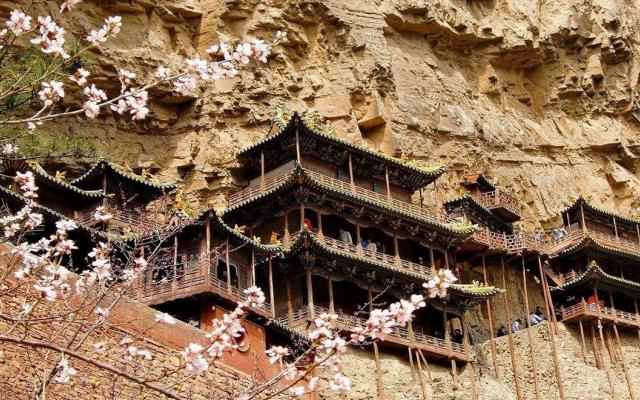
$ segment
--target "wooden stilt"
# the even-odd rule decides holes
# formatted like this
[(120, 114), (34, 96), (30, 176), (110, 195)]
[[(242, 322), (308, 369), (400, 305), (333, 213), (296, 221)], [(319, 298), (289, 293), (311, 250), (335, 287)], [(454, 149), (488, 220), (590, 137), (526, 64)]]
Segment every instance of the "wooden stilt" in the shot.
[(588, 364), (586, 346), (584, 333), (583, 324), (581, 320), (579, 320), (579, 325), (581, 337), (581, 346), (583, 358), (584, 362)]
[[(211, 222), (209, 217), (207, 217), (205, 224), (205, 245), (206, 247), (205, 252), (205, 256), (209, 261), (211, 249), (211, 235), (210, 222)], [(207, 263), (210, 264), (210, 261)]]
[(416, 376), (414, 369), (413, 352), (412, 348), (408, 347), (407, 347), (410, 364), (411, 373), (412, 379), (413, 380)]
[(628, 365), (627, 367), (624, 351), (622, 348), (622, 346), (618, 330), (616, 325), (614, 322), (613, 327), (616, 342), (619, 349), (621, 361), (630, 396), (631, 400), (636, 400), (637, 398), (635, 391), (634, 385), (632, 384), (632, 380), (629, 374)]
[(296, 155), (296, 160), (299, 165), (301, 162), (301, 151), (300, 146), (299, 129), (296, 129), (295, 137)]
[(362, 241), (360, 228), (359, 224), (356, 223), (356, 245), (358, 253), (362, 254), (363, 251), (362, 246)]
[(392, 204), (392, 200), (390, 187), (389, 176), (388, 168), (385, 164), (385, 176), (386, 190), (387, 200), (390, 205)]
[(427, 388), (425, 382), (425, 378), (423, 374), (421, 360), (419, 356), (416, 351), (416, 358), (418, 365), (418, 375), (421, 385), (422, 392), (424, 400), (430, 399), (430, 395), (427, 393), (429, 392)]
[[(505, 312), (507, 319), (507, 326), (509, 350), (514, 378), (515, 387), (516, 391), (516, 396), (518, 400), (522, 400), (523, 396), (521, 391), (520, 380), (513, 342), (512, 334), (511, 317), (509, 309), (509, 306), (505, 290), (505, 292), (501, 294), (504, 302)], [(503, 288), (507, 289), (506, 288), (506, 277), (504, 261), (504, 257), (501, 257), (502, 282)]]
[(542, 400), (541, 393), (538, 377), (536, 362), (536, 352), (531, 330), (529, 314), (530, 314), (529, 302), (528, 297), (528, 292), (526, 272), (524, 257), (521, 257), (522, 265), (523, 287), (525, 306), (527, 311), (525, 316), (526, 320), (527, 333), (529, 344), (530, 350), (530, 354), (532, 369), (535, 390), (536, 400)]
[(549, 335), (551, 338), (551, 343), (552, 353), (556, 375), (558, 388), (558, 392), (560, 400), (564, 400), (565, 398), (561, 371), (559, 361), (556, 339), (557, 325), (553, 304), (547, 280), (542, 268), (541, 258), (538, 255), (538, 260), (539, 272), (541, 277), (546, 305), (547, 310), (552, 314), (548, 316), (548, 321), (552, 321), (554, 322), (549, 324)]
[(323, 228), (322, 227), (322, 215), (320, 211), (321, 210), (317, 210), (317, 231), (318, 237), (320, 240), (324, 240)]
[[(467, 358), (471, 360), (470, 348), (469, 339), (469, 331), (466, 319), (465, 320), (464, 313), (465, 312), (463, 309), (460, 319), (461, 326), (463, 334), (463, 344)], [(475, 373), (474, 366), (474, 362), (470, 361), (468, 364), (469, 368), (470, 366), (471, 378), (472, 400), (476, 400), (478, 397), (478, 393), (476, 385)]]
[(594, 354), (594, 357), (596, 361), (596, 366), (600, 369), (604, 369), (604, 368), (601, 356), (599, 353), (596, 336), (595, 329), (593, 323), (589, 323), (591, 340), (592, 340), (592, 346)]
[(435, 277), (436, 271), (434, 256), (434, 252), (433, 247), (429, 246), (429, 252), (431, 271), (431, 275)]
[(417, 351), (419, 355), (422, 360), (423, 364), (424, 364), (427, 371), (429, 382), (430, 384), (432, 381), (432, 377), (429, 365), (421, 350), (417, 350)]
[[(634, 298), (634, 306), (636, 318), (637, 321), (640, 321), (640, 316), (637, 299)], [(637, 329), (638, 336), (639, 342), (640, 340), (640, 328)]]
[(289, 228), (288, 217), (288, 212), (285, 212), (284, 217), (284, 224), (283, 228), (284, 234), (283, 242), (284, 240), (284, 246), (287, 247), (289, 246), (290, 238)]
[(352, 160), (352, 156), (351, 152), (349, 152), (348, 157), (348, 167), (349, 171), (350, 183), (351, 191), (354, 192), (355, 192), (355, 184), (354, 177)]
[(264, 151), (261, 151), (260, 164), (261, 169), (261, 173), (260, 188), (261, 192), (264, 191), (265, 187), (265, 158)]
[[(614, 384), (610, 369), (609, 364), (604, 361), (604, 356), (601, 356), (607, 377), (611, 392), (612, 400), (617, 398)], [(597, 326), (599, 334), (600, 339), (601, 351), (602, 355), (605, 351), (605, 342), (602, 323), (600, 319), (598, 319), (598, 326)], [(598, 302), (597, 298), (595, 302)]]
[(587, 229), (585, 220), (584, 209), (582, 202), (580, 205), (581, 221), (582, 225), (582, 229), (586, 231)]
[[(497, 358), (496, 354), (495, 337), (493, 322), (492, 312), (491, 299), (487, 299), (486, 302), (487, 311), (489, 322), (489, 330), (491, 338), (490, 343), (492, 358), (493, 365), (496, 378), (500, 378), (500, 372), (498, 368)], [(483, 253), (482, 257), (483, 279), (485, 286), (488, 286), (488, 281), (486, 263), (485, 256)]]

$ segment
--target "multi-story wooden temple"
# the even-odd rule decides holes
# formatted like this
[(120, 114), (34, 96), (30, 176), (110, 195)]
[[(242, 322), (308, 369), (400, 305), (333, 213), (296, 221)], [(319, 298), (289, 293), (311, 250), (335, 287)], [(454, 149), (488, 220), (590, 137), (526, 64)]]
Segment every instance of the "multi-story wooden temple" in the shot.
[(623, 327), (640, 331), (640, 316), (638, 312), (638, 300), (640, 296), (640, 275), (636, 267), (640, 261), (640, 221), (597, 208), (581, 198), (562, 212), (563, 227), (554, 230), (554, 239), (548, 250), (550, 261), (549, 275), (557, 285), (552, 290), (558, 316), (568, 323), (578, 323), (582, 334), (585, 322), (592, 331), (594, 326), (602, 328), (602, 326), (614, 328)]
[[(53, 230), (56, 219), (73, 218), (80, 227), (70, 235), (80, 244), (72, 258), (79, 269), (94, 241), (115, 238), (137, 244), (136, 250), (149, 256), (149, 267), (130, 295), (138, 300), (204, 329), (245, 296), (243, 290), (255, 284), (266, 292), (267, 303), (249, 311), (250, 329), (238, 343), (240, 352), (254, 351), (262, 354), (269, 344), (304, 338), (313, 318), (326, 310), (337, 314), (346, 331), (364, 323), (372, 307), (378, 308), (422, 290), (420, 286), (442, 267), (455, 271), (460, 283), (452, 285), (446, 299), (431, 299), (406, 329), (396, 329), (371, 346), (380, 372), (378, 352), (382, 350), (408, 355), (409, 361), (427, 360), (451, 363), (454, 373), (458, 365), (475, 361), (469, 339), (468, 311), (473, 308), (486, 325), (474, 328), (478, 340), (491, 339), (495, 374), (499, 371), (496, 356), (492, 298), (508, 285), (524, 296), (524, 314), (503, 295), (504, 311), (498, 323), (507, 326), (516, 391), (521, 399), (518, 363), (513, 348), (511, 321), (527, 317), (536, 306), (544, 307), (548, 318), (599, 326), (608, 325), (640, 329), (636, 298), (640, 295), (640, 277), (634, 267), (640, 260), (640, 231), (637, 221), (594, 208), (581, 199), (563, 212), (564, 227), (556, 229), (549, 246), (541, 232), (527, 233), (513, 225), (521, 219), (523, 211), (516, 199), (480, 175), (466, 175), (461, 182), (465, 194), (445, 203), (442, 211), (424, 203), (425, 190), (446, 171), (442, 167), (426, 168), (345, 141), (313, 121), (295, 114), (275, 123), (266, 138), (239, 152), (239, 173), (245, 178), (241, 189), (229, 195), (225, 210), (206, 209), (194, 215), (181, 215), (179, 224), (159, 206), (176, 187), (172, 184), (162, 184), (103, 159), (80, 177), (69, 182), (33, 163), (18, 162), (3, 166), (7, 176), (31, 170), (39, 187), (39, 207), (46, 215), (42, 235)], [(0, 198), (13, 213), (26, 202), (9, 179), (0, 188)], [(529, 330), (536, 394), (540, 395), (532, 337)], [(106, 223), (94, 220), (96, 206), (113, 217)], [(153, 238), (161, 238), (160, 249), (150, 254)], [(560, 372), (554, 338), (552, 348), (559, 382)]]

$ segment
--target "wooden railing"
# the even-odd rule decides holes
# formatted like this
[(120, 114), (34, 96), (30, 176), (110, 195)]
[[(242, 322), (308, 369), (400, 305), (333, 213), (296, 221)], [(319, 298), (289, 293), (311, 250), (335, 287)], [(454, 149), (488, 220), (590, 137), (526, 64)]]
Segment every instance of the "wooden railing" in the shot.
[(522, 211), (520, 203), (513, 197), (509, 195), (498, 190), (494, 191), (486, 192), (473, 195), (475, 199), (482, 203), (485, 206), (490, 209), (497, 208), (504, 208), (508, 210), (516, 215), (521, 215)]
[(474, 241), (487, 245), (489, 248), (507, 250), (506, 237), (504, 234), (493, 232), (488, 229), (483, 228), (473, 234), (471, 237)]
[[(112, 218), (109, 220), (109, 224), (118, 226), (118, 225), (129, 228), (134, 233), (140, 235), (148, 234), (158, 230), (161, 225), (154, 221), (146, 217), (141, 212), (121, 210), (111, 208), (107, 208), (103, 213), (111, 214)], [(94, 218), (95, 210), (91, 210), (84, 213), (78, 218), (75, 220), (79, 223), (86, 226), (94, 226), (101, 223)]]
[(395, 256), (375, 251), (368, 249), (364, 249), (357, 245), (351, 244), (326, 236), (325, 237), (318, 239), (329, 247), (337, 251), (351, 254), (370, 259), (382, 263), (387, 264), (390, 268), (395, 269), (412, 271), (423, 275), (428, 278), (431, 274), (431, 269), (428, 265), (423, 265), (408, 261)]
[[(465, 348), (463, 344), (445, 340), (419, 332), (413, 332), (413, 338), (411, 332), (406, 328), (395, 327), (391, 333), (387, 335), (381, 335), (383, 340), (397, 343), (399, 338), (401, 340), (400, 344), (406, 345), (412, 342), (424, 346), (431, 347), (433, 351), (443, 355), (450, 354), (461, 359), (467, 359)], [(362, 327), (366, 326), (366, 319), (358, 316), (339, 313), (334, 313), (338, 316), (337, 321), (338, 323), (337, 328), (349, 331), (357, 327)], [(278, 318), (278, 321), (283, 324), (290, 324), (292, 327), (299, 326), (301, 322), (312, 321), (308, 307), (303, 307), (294, 311), (291, 316), (283, 316)], [(318, 306), (314, 306), (315, 317), (323, 313), (329, 313), (328, 309)]]
[(604, 245), (610, 247), (620, 250), (640, 255), (640, 243), (595, 230), (574, 229), (563, 237), (552, 242), (547, 250), (550, 255), (578, 243), (587, 236), (592, 238)]
[[(384, 205), (398, 211), (416, 218), (446, 224), (453, 224), (460, 222), (448, 215), (434, 210), (390, 197), (385, 194), (378, 193), (372, 190), (366, 189), (360, 186), (352, 185), (348, 182), (317, 172), (308, 169), (304, 169), (306, 174), (316, 180), (320, 184), (342, 192), (347, 192), (372, 202)], [(242, 190), (229, 196), (228, 203), (230, 207), (255, 197), (275, 187), (290, 177), (295, 167), (293, 164), (290, 169), (284, 171), (274, 176), (266, 177), (264, 181), (258, 181)]]
[(572, 318), (584, 315), (594, 317), (598, 317), (619, 323), (636, 326), (640, 327), (640, 320), (636, 314), (624, 311), (611, 309), (613, 308), (601, 306), (599, 312), (597, 304), (582, 301), (582, 302), (564, 308), (562, 315), (563, 320), (568, 320)]
[(540, 253), (545, 253), (546, 249), (544, 238), (540, 237), (540, 238), (528, 233), (522, 232), (506, 236), (506, 243), (507, 251), (511, 253), (515, 253), (523, 251), (528, 250), (536, 251)]
[(236, 193), (230, 195), (228, 199), (228, 206), (231, 207), (243, 202), (251, 199), (263, 193), (272, 189), (288, 179), (293, 173), (293, 166), (292, 168), (274, 176), (265, 177), (264, 181), (259, 181)]
[[(189, 261), (184, 265), (177, 268), (175, 274), (173, 264), (168, 265), (163, 263), (157, 268), (151, 268), (147, 275), (141, 278), (139, 284), (131, 290), (131, 295), (140, 301), (149, 304), (155, 304), (189, 296), (195, 294), (209, 292), (214, 293), (230, 301), (237, 302), (245, 300), (248, 296), (243, 292), (246, 288), (229, 285), (225, 281), (218, 279), (216, 275), (217, 259), (204, 256), (198, 258), (195, 262)], [(254, 310), (266, 316), (272, 316), (272, 306), (265, 301), (264, 305)], [(166, 270), (164, 277), (158, 281), (153, 277), (153, 272), (159, 273)]]

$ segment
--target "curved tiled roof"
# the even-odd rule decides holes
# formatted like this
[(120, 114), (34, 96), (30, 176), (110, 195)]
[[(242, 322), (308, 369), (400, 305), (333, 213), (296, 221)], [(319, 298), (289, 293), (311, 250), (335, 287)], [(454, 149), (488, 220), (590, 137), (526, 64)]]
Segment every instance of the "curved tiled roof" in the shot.
[(497, 224), (507, 228), (511, 227), (511, 224), (503, 220), (475, 198), (467, 193), (466, 193), (458, 197), (447, 201), (442, 204), (448, 212), (449, 209), (465, 203), (476, 209), (481, 211), (483, 215), (495, 222)]
[(165, 184), (154, 182), (142, 176), (126, 170), (124, 167), (107, 160), (101, 159), (85, 173), (71, 182), (74, 185), (80, 185), (92, 178), (100, 174), (102, 168), (107, 168), (114, 173), (123, 178), (142, 185), (156, 189), (165, 190), (173, 189), (177, 186), (173, 183), (165, 183)]
[(573, 245), (559, 251), (550, 257), (554, 258), (578, 252), (590, 247), (594, 247), (597, 249), (610, 254), (631, 258), (636, 260), (640, 260), (640, 254), (633, 252), (624, 250), (603, 244), (596, 238), (589, 235), (588, 231), (585, 231), (582, 239)]
[(70, 183), (51, 175), (43, 169), (39, 163), (35, 162), (28, 162), (28, 168), (36, 175), (36, 179), (44, 180), (51, 185), (62, 191), (70, 191), (87, 198), (96, 199), (104, 197), (104, 194), (102, 190), (87, 190), (79, 188)]
[[(570, 290), (576, 288), (581, 288), (588, 284), (591, 285), (591, 281), (598, 281), (599, 288), (604, 286), (612, 290), (628, 294), (629, 291), (633, 292), (636, 296), (640, 296), (640, 283), (611, 275), (604, 272), (596, 262), (592, 262), (588, 269), (573, 279), (553, 288), (552, 286), (551, 290), (555, 291)], [(602, 282), (603, 286), (599, 286)]]
[(640, 223), (640, 220), (630, 217), (615, 213), (609, 210), (594, 206), (589, 203), (583, 198), (579, 197), (572, 204), (561, 211), (561, 216), (569, 212), (579, 211), (581, 204), (584, 208), (584, 209), (592, 212), (598, 214), (609, 217), (615, 217), (617, 221), (623, 221), (629, 224), (636, 224)]
[(360, 204), (375, 208), (384, 212), (420, 223), (426, 223), (431, 227), (442, 230), (451, 234), (456, 235), (465, 236), (476, 231), (478, 229), (471, 225), (457, 226), (453, 224), (447, 224), (428, 219), (417, 218), (411, 215), (395, 209), (387, 204), (379, 203), (353, 193), (341, 191), (326, 185), (318, 181), (312, 176), (306, 173), (305, 169), (298, 164), (296, 166), (289, 177), (276, 186), (242, 202), (228, 208), (225, 212), (226, 213), (240, 209), (256, 201), (282, 192), (298, 183), (297, 176), (304, 176), (304, 184), (309, 186), (318, 188), (330, 193), (340, 198), (352, 200)]
[(266, 137), (254, 144), (238, 152), (238, 157), (246, 157), (255, 152), (259, 149), (276, 142), (286, 135), (291, 133), (295, 127), (299, 126), (303, 128), (302, 132), (306, 134), (313, 135), (328, 142), (347, 149), (354, 154), (364, 156), (374, 161), (397, 168), (410, 175), (419, 177), (419, 183), (414, 188), (423, 187), (435, 180), (447, 170), (443, 166), (428, 168), (423, 168), (397, 158), (360, 146), (358, 146), (336, 136), (322, 131), (316, 128), (297, 112), (295, 112), (290, 116), (284, 115), (282, 120), (276, 119), (273, 124), (280, 128), (276, 133)]

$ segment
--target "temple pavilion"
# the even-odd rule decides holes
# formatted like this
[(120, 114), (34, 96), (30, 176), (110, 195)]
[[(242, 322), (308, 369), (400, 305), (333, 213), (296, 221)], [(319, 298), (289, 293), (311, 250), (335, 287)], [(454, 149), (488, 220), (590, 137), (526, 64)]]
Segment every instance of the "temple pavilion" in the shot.
[(619, 327), (631, 328), (640, 332), (640, 316), (638, 312), (638, 300), (640, 296), (640, 275), (637, 270), (637, 266), (640, 261), (640, 221), (604, 210), (589, 204), (584, 198), (580, 198), (562, 212), (563, 227), (555, 230), (554, 240), (548, 250), (550, 258), (547, 273), (556, 284), (552, 291), (558, 316), (564, 321), (579, 324), (582, 332), (584, 322), (590, 327), (610, 327), (615, 330)]

